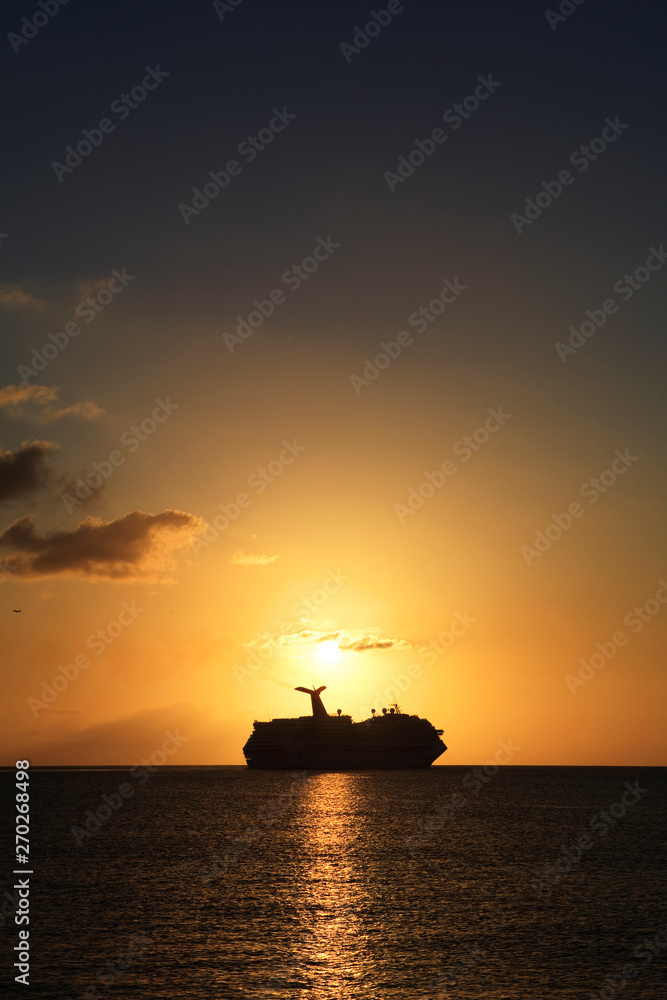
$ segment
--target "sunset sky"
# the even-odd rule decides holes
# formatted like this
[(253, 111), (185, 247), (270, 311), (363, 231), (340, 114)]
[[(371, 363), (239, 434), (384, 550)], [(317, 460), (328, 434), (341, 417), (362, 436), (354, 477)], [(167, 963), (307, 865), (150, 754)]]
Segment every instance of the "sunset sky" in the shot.
[(443, 730), (449, 752), (437, 763), (480, 764), (508, 739), (518, 748), (514, 764), (665, 764), (665, 624), (667, 620), (665, 529), (664, 314), (666, 279), (664, 11), (591, 0), (554, 20), (536, 3), (441, 5), (421, 3), (307, 5), (253, 0), (224, 4), (66, 4), (37, 29), (28, 21), (41, 7), (10, 1), (3, 10), (2, 78), (5, 86), (0, 281), (0, 634), (4, 696), (0, 708), (2, 764), (133, 764), (159, 750), (169, 731), (183, 738), (169, 764), (239, 764), (254, 719), (309, 714), (310, 703), (294, 686), (327, 684), (323, 703), (360, 720), (393, 701)]

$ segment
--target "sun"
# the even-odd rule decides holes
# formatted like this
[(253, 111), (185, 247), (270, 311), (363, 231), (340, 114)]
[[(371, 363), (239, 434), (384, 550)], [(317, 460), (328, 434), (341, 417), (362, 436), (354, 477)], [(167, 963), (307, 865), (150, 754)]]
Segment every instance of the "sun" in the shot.
[(337, 642), (334, 640), (326, 640), (319, 644), (318, 651), (319, 658), (326, 663), (334, 663), (338, 661), (341, 655), (341, 652)]

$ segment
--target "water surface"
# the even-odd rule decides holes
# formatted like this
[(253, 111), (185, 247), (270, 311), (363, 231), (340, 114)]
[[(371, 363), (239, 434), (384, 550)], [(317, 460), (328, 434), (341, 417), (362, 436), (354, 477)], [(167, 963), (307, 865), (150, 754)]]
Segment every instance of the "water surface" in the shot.
[[(664, 1000), (667, 915), (665, 904), (665, 771), (643, 768), (504, 767), (492, 776), (463, 767), (440, 766), (424, 771), (328, 773), (250, 771), (244, 768), (160, 768), (153, 774), (122, 769), (32, 769), (31, 984), (39, 998), (148, 998), (184, 998), (329, 1000), (451, 997), (466, 1000), (524, 1000), (528, 998), (589, 998), (614, 982), (625, 1000)], [(3, 965), (9, 971), (17, 930), (9, 918), (2, 927)], [(14, 861), (5, 835), (8, 878)]]

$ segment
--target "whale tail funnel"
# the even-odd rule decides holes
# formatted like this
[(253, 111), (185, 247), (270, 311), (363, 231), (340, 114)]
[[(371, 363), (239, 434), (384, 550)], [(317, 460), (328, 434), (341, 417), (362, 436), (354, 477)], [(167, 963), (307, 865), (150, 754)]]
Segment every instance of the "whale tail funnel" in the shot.
[(309, 694), (311, 699), (312, 709), (312, 713), (314, 717), (328, 716), (320, 696), (321, 692), (327, 688), (323, 685), (316, 689), (315, 688), (311, 689), (304, 687), (296, 687), (295, 690)]

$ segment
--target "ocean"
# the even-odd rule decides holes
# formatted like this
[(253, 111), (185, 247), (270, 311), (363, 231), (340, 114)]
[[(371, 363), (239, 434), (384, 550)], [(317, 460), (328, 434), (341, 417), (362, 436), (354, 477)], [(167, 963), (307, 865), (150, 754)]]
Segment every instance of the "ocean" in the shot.
[(12, 884), (29, 879), (30, 995), (50, 1000), (151, 998), (155, 1000), (353, 1000), (436, 1000), (537, 1000), (555, 998), (664, 1000), (667, 995), (667, 906), (665, 902), (666, 773), (659, 768), (506, 766), (495, 769), (443, 765), (420, 771), (327, 773), (251, 771), (243, 767), (71, 768), (30, 768), (30, 866), (18, 866), (13, 845), (12, 771), (3, 770), (2, 988), (6, 995), (25, 995), (14, 981), (17, 937)]

